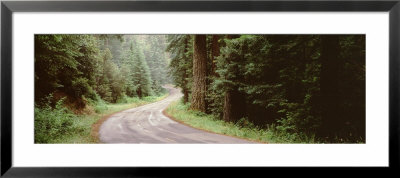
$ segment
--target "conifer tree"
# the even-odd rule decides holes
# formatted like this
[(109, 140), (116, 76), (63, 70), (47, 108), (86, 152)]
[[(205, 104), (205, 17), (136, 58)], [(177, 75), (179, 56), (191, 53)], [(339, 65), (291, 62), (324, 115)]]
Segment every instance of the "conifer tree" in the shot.
[(193, 38), (189, 35), (169, 35), (168, 38), (169, 45), (167, 47), (167, 51), (173, 53), (169, 67), (169, 73), (172, 77), (175, 85), (181, 88), (184, 95), (183, 98), (184, 103), (189, 102), (189, 96), (191, 93), (192, 78), (193, 72), (192, 73), (193, 67), (193, 51), (192, 42)]
[(191, 109), (206, 112), (206, 103), (205, 99), (206, 91), (207, 60), (206, 41), (206, 35), (196, 35), (194, 36), (193, 47), (193, 79), (192, 92), (191, 105)]
[(143, 51), (141, 47), (136, 40), (136, 39), (131, 40), (132, 46), (132, 65), (132, 71), (131, 69), (133, 83), (135, 86), (137, 95), (140, 97), (147, 96), (149, 96), (153, 94), (153, 92), (151, 88), (152, 80), (151, 80), (149, 68), (146, 61), (144, 57)]

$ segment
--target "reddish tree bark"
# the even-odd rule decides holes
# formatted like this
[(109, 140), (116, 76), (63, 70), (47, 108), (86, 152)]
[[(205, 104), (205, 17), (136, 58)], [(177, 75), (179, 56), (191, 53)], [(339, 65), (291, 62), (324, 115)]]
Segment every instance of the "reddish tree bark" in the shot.
[(193, 46), (194, 50), (193, 57), (193, 83), (192, 92), (191, 109), (206, 112), (206, 101), (205, 103), (206, 86), (207, 63), (206, 38), (206, 35), (195, 35), (194, 40)]
[[(183, 89), (184, 99), (184, 103), (190, 102), (189, 101), (189, 91), (187, 78), (188, 76), (187, 71), (185, 71), (184, 74), (184, 82), (183, 86), (184, 85)], [(184, 42), (185, 44), (184, 51), (184, 55), (185, 53), (185, 56), (188, 51), (188, 40), (186, 37)]]

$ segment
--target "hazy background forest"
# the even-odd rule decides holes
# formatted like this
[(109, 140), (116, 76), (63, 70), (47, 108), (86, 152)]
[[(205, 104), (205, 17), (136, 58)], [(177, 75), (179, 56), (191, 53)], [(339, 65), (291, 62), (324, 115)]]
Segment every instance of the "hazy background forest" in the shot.
[[(170, 79), (167, 74), (169, 55), (165, 52), (166, 44), (166, 36), (162, 35), (35, 35), (35, 142), (39, 143), (56, 142), (65, 142), (64, 135), (84, 132), (83, 135), (88, 135), (90, 131), (90, 124), (94, 124), (100, 116), (92, 113), (101, 114), (128, 108), (134, 105), (108, 105), (112, 103), (134, 103), (144, 104), (155, 101), (161, 96), (166, 94), (166, 90), (161, 86), (166, 83), (170, 83)], [(94, 141), (89, 138), (82, 142), (89, 142)], [(84, 115), (90, 115), (89, 119)], [(80, 138), (71, 138), (74, 139), (80, 140)], [(83, 136), (79, 134), (75, 137)]]
[[(93, 124), (101, 117), (90, 115), (114, 111), (114, 107), (131, 107), (130, 103), (139, 103), (144, 104), (162, 99), (168, 93), (162, 86), (168, 83), (180, 88), (183, 94), (182, 100), (170, 107), (169, 111), (182, 116), (193, 111), (195, 116), (212, 119), (212, 124), (229, 123), (236, 128), (246, 130), (241, 135), (268, 142), (276, 138), (276, 143), (365, 143), (365, 35), (190, 35), (35, 35), (35, 143), (74, 142), (84, 135), (90, 135)], [(87, 139), (79, 142), (92, 142)]]

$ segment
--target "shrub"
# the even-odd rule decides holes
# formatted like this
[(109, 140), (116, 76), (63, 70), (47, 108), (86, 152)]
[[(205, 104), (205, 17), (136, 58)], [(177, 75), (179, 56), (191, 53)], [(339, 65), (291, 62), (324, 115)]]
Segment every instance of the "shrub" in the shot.
[(77, 117), (68, 110), (68, 109), (63, 106), (64, 98), (56, 102), (55, 108), (52, 108), (48, 102), (44, 107), (40, 108), (35, 105), (34, 112), (35, 119), (34, 126), (35, 128), (34, 133), (34, 137), (35, 143), (49, 143), (75, 131), (78, 131), (79, 129), (74, 127), (74, 118)]

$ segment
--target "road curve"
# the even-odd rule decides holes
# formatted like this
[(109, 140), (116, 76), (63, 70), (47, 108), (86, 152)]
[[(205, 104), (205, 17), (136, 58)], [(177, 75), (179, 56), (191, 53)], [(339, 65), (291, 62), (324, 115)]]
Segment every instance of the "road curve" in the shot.
[(152, 143), (156, 144), (161, 143), (176, 143), (180, 144), (189, 143), (255, 143), (243, 139), (211, 133), (183, 125), (170, 119), (162, 114), (162, 111), (172, 102), (182, 97), (180, 90), (167, 86), (165, 88), (169, 90), (169, 96), (162, 100), (157, 102), (126, 110), (113, 115), (102, 124), (99, 131), (99, 138), (102, 143)]

